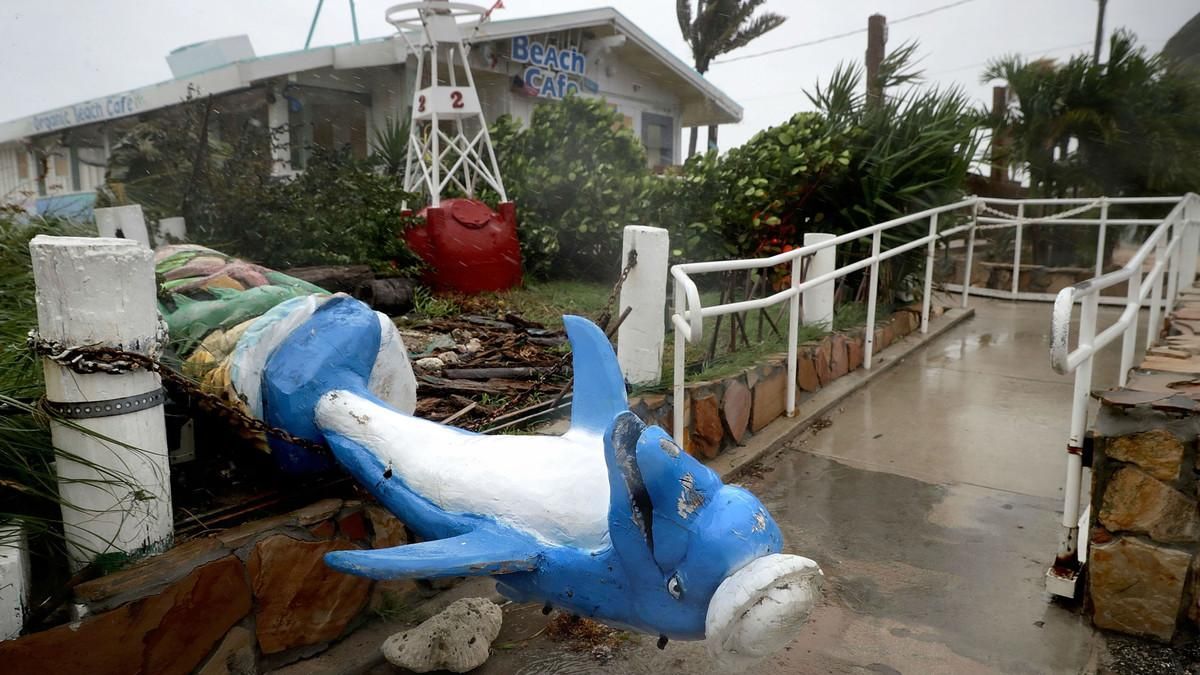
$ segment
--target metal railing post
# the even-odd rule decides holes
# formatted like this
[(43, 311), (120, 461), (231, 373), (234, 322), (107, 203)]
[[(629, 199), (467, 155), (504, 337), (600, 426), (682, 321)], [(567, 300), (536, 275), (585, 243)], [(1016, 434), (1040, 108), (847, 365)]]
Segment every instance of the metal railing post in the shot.
[[(1150, 306), (1146, 342), (1147, 347), (1154, 345), (1157, 340), (1161, 328), (1160, 323), (1162, 306), (1163, 278), (1163, 269), (1159, 269), (1152, 282), (1152, 289), (1150, 297)], [(1155, 265), (1163, 259), (1166, 246), (1164, 241), (1160, 240), (1155, 251)]]
[(1104, 252), (1106, 240), (1106, 232), (1108, 213), (1108, 201), (1106, 197), (1100, 198), (1100, 221), (1098, 231), (1095, 271), (1095, 276), (1100, 276), (1104, 273), (1103, 269), (1105, 261), (1104, 256)]
[(1169, 316), (1173, 311), (1178, 290), (1179, 274), (1181, 255), (1182, 241), (1176, 242), (1181, 234), (1181, 224), (1178, 219), (1169, 225), (1167, 240), (1169, 246), (1175, 244), (1168, 255), (1167, 272), (1167, 294), (1164, 306), (1165, 315)]
[(1121, 361), (1118, 384), (1123, 387), (1127, 382), (1129, 371), (1132, 367), (1138, 330), (1138, 311), (1140, 307), (1141, 274), (1140, 270), (1135, 272), (1127, 281), (1127, 308), (1131, 307), (1135, 308), (1133, 318), (1129, 325), (1124, 332), (1121, 351)]
[[(677, 444), (684, 448), (684, 426), (686, 397), (684, 384), (685, 376), (685, 354), (687, 337), (678, 325), (674, 331), (673, 413), (673, 424), (672, 434)], [(686, 297), (681, 282), (674, 280), (674, 310), (676, 314), (686, 319)], [(691, 311), (699, 311), (698, 307)]]
[(1017, 223), (1015, 227), (1015, 245), (1013, 266), (1012, 273), (1012, 284), (1011, 291), (1012, 297), (1015, 301), (1019, 292), (1019, 283), (1023, 241), (1023, 233), (1024, 203), (1018, 204), (1017, 217)]
[(872, 262), (870, 268), (870, 281), (865, 329), (864, 353), (863, 368), (869, 370), (872, 365), (874, 329), (878, 288), (879, 264), (879, 257), (881, 250), (881, 230), (873, 233), (872, 248)]
[(973, 260), (973, 252), (978, 221), (979, 204), (976, 201), (972, 206), (972, 221), (968, 233), (966, 252), (964, 277), (962, 290), (961, 307), (968, 308), (970, 283), (971, 283)]
[[(924, 285), (923, 289), (922, 312), (920, 332), (924, 334), (928, 332), (928, 328), (931, 308), (933, 272), (935, 263), (938, 220), (938, 214), (933, 214), (930, 218), (929, 234), (930, 240), (927, 245)], [(874, 329), (868, 329), (867, 333), (868, 339), (873, 341)]]
[[(1082, 442), (1086, 426), (1087, 406), (1091, 386), (1094, 355), (1090, 354), (1077, 368), (1072, 399), (1072, 411), (1070, 431), (1067, 446), (1067, 462), (1062, 523), (1063, 529), (1056, 558), (1056, 566), (1074, 569), (1078, 566), (1078, 527), (1082, 478)], [(1078, 334), (1078, 348), (1091, 346), (1095, 337), (1098, 302), (1099, 294), (1091, 293), (1082, 299)]]
[(786, 414), (788, 418), (795, 416), (798, 357), (798, 340), (800, 305), (800, 293), (796, 288), (801, 283), (800, 279), (802, 271), (801, 257), (797, 257), (792, 260), (791, 273), (791, 285), (793, 289), (793, 293), (789, 300), (788, 333), (788, 361), (786, 403)]

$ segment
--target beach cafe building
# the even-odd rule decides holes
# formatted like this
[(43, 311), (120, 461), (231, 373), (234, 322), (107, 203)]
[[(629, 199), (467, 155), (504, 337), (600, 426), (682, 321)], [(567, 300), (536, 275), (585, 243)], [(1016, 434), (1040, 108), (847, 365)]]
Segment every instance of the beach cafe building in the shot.
[[(197, 96), (212, 97), (208, 135), (233, 139), (245, 125), (266, 125), (277, 137), (271, 149), (275, 174), (285, 175), (302, 170), (312, 146), (348, 150), (362, 158), (370, 152), (373, 134), (391, 120), (408, 120), (417, 62), (397, 36), (257, 57), (247, 36), (235, 36), (178, 48), (167, 56), (173, 79), (0, 124), (0, 203), (18, 204), (31, 211), (87, 215), (103, 180), (109, 153), (125, 132), (140, 120)], [(644, 143), (648, 163), (655, 168), (681, 163), (682, 128), (740, 121), (741, 107), (613, 8), (598, 9), (486, 23), (467, 38), (472, 45), (470, 61), (483, 111), (489, 123), (505, 113), (528, 122), (536, 105), (550, 105), (567, 94), (601, 97), (621, 115), (624, 122)]]

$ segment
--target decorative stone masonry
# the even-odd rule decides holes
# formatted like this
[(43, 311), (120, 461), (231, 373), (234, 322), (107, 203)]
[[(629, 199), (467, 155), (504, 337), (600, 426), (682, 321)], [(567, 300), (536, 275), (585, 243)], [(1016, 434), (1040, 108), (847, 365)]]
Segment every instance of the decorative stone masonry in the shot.
[(265, 518), (187, 542), (129, 568), (76, 586), (73, 597), (85, 617), (80, 621), (0, 643), (0, 672), (26, 675), (78, 673), (93, 675), (223, 674), (258, 672), (316, 653), (364, 620), (374, 592), (391, 594), (390, 602), (401, 601), (416, 587), (410, 582), (379, 583), (335, 572), (323, 564), (324, 553), (338, 549), (394, 546), (406, 541), (404, 526), (382, 507), (350, 500), (326, 499), (287, 514)]
[(1149, 350), (1143, 362), (1131, 372), (1126, 387), (1102, 393), (1100, 412), (1093, 428), (1093, 479), (1088, 592), (1094, 623), (1101, 628), (1170, 641), (1184, 622), (1194, 622), (1200, 614), (1196, 606), (1196, 576), (1188, 571), (1200, 563), (1200, 510), (1198, 506), (1197, 441), (1200, 436), (1200, 340), (1192, 317), (1200, 318), (1200, 295), (1193, 289), (1185, 292), (1176, 312), (1165, 320), (1165, 339)]
[[(701, 459), (712, 459), (725, 450), (743, 443), (785, 413), (787, 389), (787, 354), (779, 354), (765, 359), (759, 364), (718, 380), (689, 383), (685, 389), (688, 395), (684, 449)], [(797, 403), (841, 377), (862, 367), (864, 350), (864, 330), (858, 330), (828, 335), (820, 340), (800, 345), (798, 352), (797, 385)], [(874, 343), (875, 354), (920, 328), (920, 306), (902, 308), (875, 328)], [(671, 431), (673, 397), (663, 394), (645, 394), (631, 397), (629, 408), (645, 421)], [(945, 309), (934, 306), (930, 316), (939, 317)]]

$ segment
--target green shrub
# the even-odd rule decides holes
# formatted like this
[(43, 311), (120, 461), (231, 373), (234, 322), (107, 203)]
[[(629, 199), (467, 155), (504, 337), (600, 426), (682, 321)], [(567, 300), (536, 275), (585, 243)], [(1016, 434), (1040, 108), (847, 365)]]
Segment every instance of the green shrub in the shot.
[(522, 253), (527, 271), (536, 277), (567, 276), (579, 278), (602, 278), (615, 274), (614, 260), (619, 258), (622, 227), (632, 223), (649, 173), (642, 144), (634, 134), (621, 126), (621, 116), (603, 100), (570, 97), (560, 102), (538, 105), (527, 129), (506, 115), (496, 122), (491, 132), (508, 197), (517, 204)]

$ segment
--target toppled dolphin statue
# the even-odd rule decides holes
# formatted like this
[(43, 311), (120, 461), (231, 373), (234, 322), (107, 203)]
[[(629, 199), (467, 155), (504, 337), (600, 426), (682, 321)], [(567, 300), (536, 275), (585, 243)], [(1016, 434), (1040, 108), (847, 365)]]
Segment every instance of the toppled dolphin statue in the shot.
[(310, 440), (327, 442), (337, 460), (399, 518), (426, 541), (373, 551), (338, 551), (327, 554), (326, 563), (343, 572), (378, 579), (495, 575), (500, 591), (516, 601), (535, 601), (618, 626), (673, 639), (706, 641), (710, 653), (733, 667), (770, 654), (793, 639), (816, 602), (822, 576), (816, 562), (784, 553), (781, 531), (758, 499), (740, 487), (723, 485), (718, 476), (679, 448), (662, 428), (648, 427), (628, 410), (624, 382), (609, 342), (600, 329), (583, 318), (568, 316), (564, 320), (573, 350), (575, 385), (571, 430), (561, 436), (485, 436), (404, 414), (371, 393), (370, 383), (380, 349), (381, 331), (378, 316), (356, 299), (334, 295), (286, 335), (276, 332), (257, 347), (269, 356), (262, 371), (262, 410), (268, 423)]

